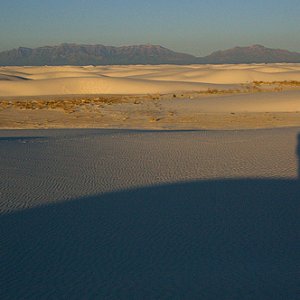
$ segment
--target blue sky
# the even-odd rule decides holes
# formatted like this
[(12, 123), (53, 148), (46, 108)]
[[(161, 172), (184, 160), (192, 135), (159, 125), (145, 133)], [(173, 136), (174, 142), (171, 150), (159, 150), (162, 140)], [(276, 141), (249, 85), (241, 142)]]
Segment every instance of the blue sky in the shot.
[(300, 39), (299, 35), (300, 23), (300, 0), (254, 0), (250, 1), (242, 0), (164, 0), (109, 0), (6, 0), (0, 0), (0, 51), (21, 46), (34, 47), (46, 45), (53, 45), (65, 42), (100, 44), (119, 46), (124, 45), (149, 43), (162, 45), (177, 51), (185, 52), (200, 56), (208, 54), (214, 50), (230, 48), (239, 45), (262, 44), (269, 47), (282, 48), (300, 52)]

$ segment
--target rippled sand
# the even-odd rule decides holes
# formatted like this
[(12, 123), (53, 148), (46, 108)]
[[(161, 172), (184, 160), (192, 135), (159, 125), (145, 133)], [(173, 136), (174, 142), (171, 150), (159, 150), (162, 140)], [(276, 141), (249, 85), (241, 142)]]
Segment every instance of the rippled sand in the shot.
[(0, 223), (2, 244), (1, 248), (0, 295), (2, 299), (64, 298), (71, 299), (162, 299), (166, 298), (195, 299), (201, 297), (205, 299), (293, 299), (297, 293), (299, 282), (298, 272), (299, 256), (297, 237), (300, 227), (298, 215), (300, 194), (300, 186), (297, 178), (299, 149), (298, 140), (300, 128), (230, 131), (159, 131), (97, 130), (0, 130), (0, 174), (1, 208)]

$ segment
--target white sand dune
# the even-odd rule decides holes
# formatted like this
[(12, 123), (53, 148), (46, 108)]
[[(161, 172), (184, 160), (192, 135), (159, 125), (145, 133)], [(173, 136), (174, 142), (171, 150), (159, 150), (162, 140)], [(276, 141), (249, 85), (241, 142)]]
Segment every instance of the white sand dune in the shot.
[[(131, 66), (0, 67), (0, 96), (29, 96), (21, 100), (0, 98), (0, 128), (96, 127), (177, 129), (160, 131), (142, 130), (59, 129), (55, 130), (0, 130), (0, 224), (2, 245), (0, 259), (0, 299), (136, 299), (184, 298), (222, 299), (230, 294), (236, 298), (271, 299), (293, 299), (299, 290), (298, 270), (299, 254), (296, 235), (299, 231), (300, 167), (300, 105), (299, 84), (264, 84), (264, 90), (255, 81), (300, 81), (300, 64), (255, 64), (251, 65)], [(180, 128), (188, 129), (219, 128), (235, 129), (230, 131), (178, 130)], [(258, 127), (295, 126), (290, 128), (238, 130)], [(87, 97), (83, 102), (84, 94), (108, 94), (108, 97)], [(112, 97), (111, 95), (132, 94), (132, 97)], [(45, 96), (38, 100), (32, 96)]]
[(243, 94), (214, 97), (214, 98), (209, 97), (188, 101), (180, 99), (174, 99), (171, 101), (163, 103), (163, 107), (170, 110), (174, 109), (192, 113), (194, 112), (211, 113), (228, 113), (233, 112), (237, 113), (240, 112), (244, 113), (277, 112), (300, 112), (300, 91), (287, 91), (279, 93), (277, 92), (267, 93)]
[(38, 73), (26, 76), (27, 79), (36, 80), (50, 79), (63, 78), (88, 78), (101, 77), (105, 77), (107, 76), (91, 72), (75, 71), (65, 71), (57, 72), (53, 71), (55, 72), (50, 72)]
[(252, 64), (250, 65), (197, 65), (183, 66), (165, 65), (151, 66), (147, 65), (123, 66), (81, 66), (5, 67), (0, 67), (0, 96), (16, 96), (72, 94), (133, 94), (166, 93), (178, 91), (202, 91), (207, 88), (228, 89), (233, 88), (242, 83), (247, 83), (255, 81), (300, 81), (300, 64)]
[(204, 83), (185, 82), (163, 81), (123, 78), (110, 78), (101, 76), (95, 77), (83, 77), (77, 78), (73, 77), (36, 80), (32, 80), (13, 82), (0, 81), (0, 96), (28, 96), (51, 95), (85, 94), (137, 94), (160, 93), (169, 93), (177, 91), (204, 91), (210, 88), (229, 89), (235, 87), (232, 85), (220, 85)]
[(63, 130), (0, 131), (0, 218), (1, 238), (0, 299), (199, 299), (233, 299), (296, 299), (299, 289), (299, 217), (300, 181), (297, 177), (297, 156), (300, 152), (299, 128), (234, 131), (175, 131)]
[(1, 193), (0, 210), (15, 210), (59, 201), (67, 198), (114, 191), (149, 185), (183, 181), (190, 181), (203, 179), (259, 177), (263, 178), (280, 177), (295, 178), (297, 171), (297, 158), (296, 153), (298, 128), (289, 128), (285, 129), (272, 129), (237, 131), (140, 131), (116, 130), (32, 130), (0, 131), (0, 187)]

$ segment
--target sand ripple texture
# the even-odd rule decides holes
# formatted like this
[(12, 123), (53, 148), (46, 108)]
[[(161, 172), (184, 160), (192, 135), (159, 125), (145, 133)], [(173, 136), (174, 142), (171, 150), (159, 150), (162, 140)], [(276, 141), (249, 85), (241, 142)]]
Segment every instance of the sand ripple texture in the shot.
[(297, 143), (300, 128), (233, 131), (140, 131), (118, 130), (44, 130), (0, 131), (0, 170), (1, 212), (0, 299), (296, 299), (299, 285), (299, 245), (297, 237), (300, 228), (298, 214), (299, 210), (300, 188), (297, 177), (299, 147)]
[(297, 158), (296, 154), (297, 136), (298, 129), (271, 129), (269, 130), (220, 131), (164, 131), (90, 130), (69, 130), (1, 131), (0, 145), (1, 179), (1, 210), (12, 210), (26, 208), (45, 204), (50, 202), (82, 196), (156, 184), (204, 179), (221, 178), (244, 178), (253, 177), (258, 178), (285, 177), (292, 178), (297, 176)]

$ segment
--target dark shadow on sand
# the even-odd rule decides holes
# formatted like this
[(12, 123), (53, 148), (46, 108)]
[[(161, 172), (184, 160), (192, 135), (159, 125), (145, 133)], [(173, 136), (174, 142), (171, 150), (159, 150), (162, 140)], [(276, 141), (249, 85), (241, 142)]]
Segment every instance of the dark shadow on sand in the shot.
[(1, 239), (2, 243), (0, 281), (1, 299), (273, 299), (298, 299), (300, 286), (299, 273), (300, 254), (299, 235), (300, 230), (299, 215), (300, 182), (296, 180), (262, 179), (237, 179), (233, 180), (213, 180), (162, 185), (91, 196), (66, 202), (5, 214), (0, 217)]
[(26, 142), (38, 140), (45, 139), (47, 138), (40, 136), (27, 136), (29, 137), (23, 136), (17, 136), (13, 137), (9, 136), (11, 137), (0, 137), (0, 142)]
[(297, 137), (297, 144), (296, 153), (298, 160), (298, 178), (300, 181), (300, 132)]

